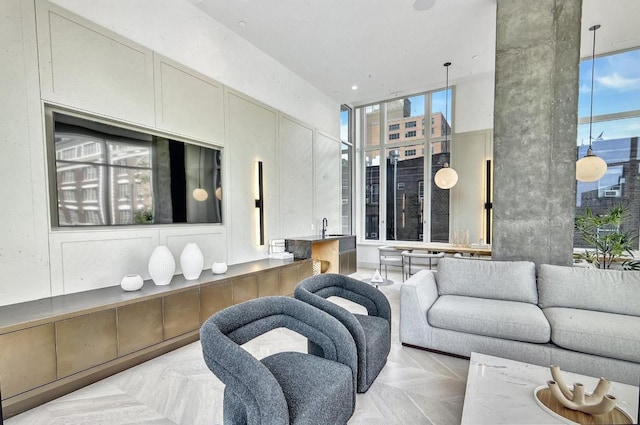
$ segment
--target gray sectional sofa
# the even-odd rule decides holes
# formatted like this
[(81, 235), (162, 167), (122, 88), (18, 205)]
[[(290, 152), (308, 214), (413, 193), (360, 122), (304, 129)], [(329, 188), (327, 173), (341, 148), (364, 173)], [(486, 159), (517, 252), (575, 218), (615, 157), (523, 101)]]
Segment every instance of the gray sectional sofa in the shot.
[(469, 357), (472, 351), (545, 366), (556, 364), (565, 370), (637, 385), (640, 379), (640, 272), (601, 270), (540, 264), (537, 275), (534, 263), (521, 261), (489, 261), (445, 258), (440, 260), (437, 271), (422, 271), (403, 283), (401, 291), (400, 338), (403, 344)]

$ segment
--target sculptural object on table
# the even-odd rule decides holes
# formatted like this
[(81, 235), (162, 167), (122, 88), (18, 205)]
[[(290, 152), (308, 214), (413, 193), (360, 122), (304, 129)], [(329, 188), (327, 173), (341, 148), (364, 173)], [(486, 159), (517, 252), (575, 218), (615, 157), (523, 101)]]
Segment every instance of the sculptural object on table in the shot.
[(615, 408), (617, 398), (607, 393), (610, 387), (610, 381), (601, 378), (592, 394), (586, 395), (584, 391), (584, 386), (580, 383), (575, 383), (572, 392), (565, 383), (558, 366), (552, 365), (550, 369), (553, 380), (548, 381), (547, 384), (554, 398), (567, 408), (589, 414), (594, 415), (606, 414)]

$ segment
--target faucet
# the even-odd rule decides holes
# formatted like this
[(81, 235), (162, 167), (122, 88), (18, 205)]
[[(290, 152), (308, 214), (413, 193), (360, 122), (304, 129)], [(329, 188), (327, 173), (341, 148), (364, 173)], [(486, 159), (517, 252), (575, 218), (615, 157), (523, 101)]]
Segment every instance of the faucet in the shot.
[(322, 238), (324, 238), (326, 237), (326, 233), (328, 224), (328, 222), (327, 218), (323, 218), (322, 221)]

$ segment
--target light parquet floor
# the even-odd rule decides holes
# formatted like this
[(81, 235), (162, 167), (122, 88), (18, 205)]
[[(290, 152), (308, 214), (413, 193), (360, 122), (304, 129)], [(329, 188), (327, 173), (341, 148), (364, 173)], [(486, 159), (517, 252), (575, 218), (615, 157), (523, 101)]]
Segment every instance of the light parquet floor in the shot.
[[(67, 425), (182, 424), (187, 425), (222, 424), (223, 384), (209, 371), (202, 358), (201, 347), (198, 341), (64, 396), (5, 421), (5, 425)], [(447, 425), (460, 423), (469, 361), (402, 346), (398, 339), (399, 302), (401, 279), (400, 273), (390, 273), (388, 277), (397, 283), (380, 289), (389, 298), (392, 309), (392, 348), (386, 365), (367, 393), (357, 395), (356, 410), (349, 423), (355, 425), (383, 425), (404, 424)], [(260, 358), (276, 352), (289, 350), (306, 351), (306, 339), (283, 328), (264, 335), (246, 344), (245, 348)], [(337, 298), (338, 303), (355, 312), (362, 311), (361, 307)], [(352, 277), (361, 278), (371, 277), (373, 270), (360, 270)]]

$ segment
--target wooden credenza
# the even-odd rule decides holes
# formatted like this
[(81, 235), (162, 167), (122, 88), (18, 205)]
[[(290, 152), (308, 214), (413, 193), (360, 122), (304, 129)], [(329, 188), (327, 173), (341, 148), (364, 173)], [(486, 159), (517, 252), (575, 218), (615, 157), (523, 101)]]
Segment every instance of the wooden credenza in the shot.
[(55, 398), (199, 339), (199, 328), (206, 319), (223, 308), (255, 298), (273, 295), (292, 295), (295, 287), (300, 280), (312, 275), (312, 260), (259, 260), (230, 266), (224, 275), (213, 275), (210, 270), (204, 270), (198, 280), (187, 281), (180, 275), (175, 275), (170, 285), (158, 286), (147, 280), (140, 291), (126, 292), (117, 286), (0, 307), (0, 378), (3, 412), (5, 419)]

